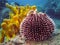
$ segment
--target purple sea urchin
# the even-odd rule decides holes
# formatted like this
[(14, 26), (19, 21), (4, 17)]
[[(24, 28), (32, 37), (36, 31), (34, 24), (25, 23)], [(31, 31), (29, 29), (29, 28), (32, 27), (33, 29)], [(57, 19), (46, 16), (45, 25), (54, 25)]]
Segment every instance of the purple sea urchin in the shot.
[(20, 30), (21, 28), (20, 32), (23, 36), (24, 34), (24, 38), (25, 36), (26, 40), (35, 41), (41, 41), (49, 39), (52, 35), (52, 34), (54, 31), (54, 25), (51, 19), (51, 18), (48, 17), (47, 14), (42, 13), (38, 13), (35, 11), (31, 11), (28, 15), (23, 21), (20, 26)]

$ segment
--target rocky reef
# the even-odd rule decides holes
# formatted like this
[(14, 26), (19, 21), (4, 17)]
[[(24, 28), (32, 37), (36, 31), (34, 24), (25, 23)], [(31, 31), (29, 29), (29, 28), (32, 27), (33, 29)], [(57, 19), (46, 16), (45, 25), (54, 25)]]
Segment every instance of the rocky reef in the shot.
[(1, 10), (6, 7), (5, 4), (6, 2), (7, 4), (7, 0), (0, 0), (0, 10)]
[(0, 0), (0, 16), (1, 14), (0, 19), (0, 23), (3, 21), (2, 10), (6, 8), (5, 3), (7, 3), (7, 0)]

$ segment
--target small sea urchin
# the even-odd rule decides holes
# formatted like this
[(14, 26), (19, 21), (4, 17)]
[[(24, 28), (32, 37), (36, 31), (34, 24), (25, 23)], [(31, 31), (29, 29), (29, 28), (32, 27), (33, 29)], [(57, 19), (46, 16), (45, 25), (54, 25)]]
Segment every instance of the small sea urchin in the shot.
[(50, 17), (48, 16), (47, 15), (47, 14), (42, 13), (38, 13), (35, 11), (31, 11), (28, 15), (22, 22), (20, 26), (20, 30), (21, 28), (20, 32), (23, 36), (24, 34), (24, 38), (25, 36), (26, 40), (37, 41), (41, 41), (49, 39), (52, 35), (52, 34), (54, 31), (54, 25)]

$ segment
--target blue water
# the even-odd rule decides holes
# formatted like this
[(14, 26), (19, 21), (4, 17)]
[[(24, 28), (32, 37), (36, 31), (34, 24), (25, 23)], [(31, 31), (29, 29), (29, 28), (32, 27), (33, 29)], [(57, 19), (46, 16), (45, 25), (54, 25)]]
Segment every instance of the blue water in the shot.
[[(52, 19), (56, 20), (58, 20), (54, 22), (57, 24), (57, 22), (59, 26), (57, 27), (60, 27), (60, 23), (59, 25), (60, 19), (60, 5), (59, 7), (60, 3), (60, 0), (0, 0), (0, 16), (1, 14), (0, 19), (0, 24), (2, 22), (4, 18), (8, 18), (9, 17), (8, 13), (9, 11), (10, 10), (6, 8), (5, 3), (10, 3), (8, 4), (14, 5), (16, 3), (19, 5), (23, 5), (24, 6), (28, 4), (31, 5), (36, 5), (39, 12), (43, 12), (48, 14)], [(5, 14), (5, 15), (4, 16), (4, 14)]]
[(39, 6), (39, 5), (42, 6), (48, 1), (46, 0), (8, 0), (9, 3), (14, 2), (16, 2), (20, 4), (21, 5), (26, 5), (26, 4)]
[(26, 4), (32, 5), (36, 5), (39, 12), (40, 11), (46, 13), (52, 18), (53, 18), (58, 28), (59, 27), (60, 29), (60, 22), (59, 24), (60, 20), (60, 10), (59, 12), (60, 6), (57, 5), (60, 5), (60, 0), (7, 0), (9, 4), (10, 3), (15, 2), (21, 5), (28, 5)]

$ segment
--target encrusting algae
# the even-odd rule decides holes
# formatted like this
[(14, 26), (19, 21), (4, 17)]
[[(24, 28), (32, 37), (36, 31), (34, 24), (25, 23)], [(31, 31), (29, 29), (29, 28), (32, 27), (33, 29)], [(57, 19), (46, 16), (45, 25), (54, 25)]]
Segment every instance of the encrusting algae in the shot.
[[(1, 33), (2, 34), (0, 39), (0, 43), (4, 42), (5, 37), (7, 41), (11, 39), (12, 38), (13, 38), (19, 33), (21, 21), (27, 16), (27, 14), (30, 10), (34, 10), (35, 11), (36, 10), (36, 6), (35, 5), (33, 6), (25, 5), (27, 6), (16, 6), (18, 5), (14, 6), (10, 5), (7, 3), (6, 2), (6, 7), (10, 9), (11, 11), (9, 13), (9, 19), (4, 19), (1, 25), (2, 28)], [(3, 39), (3, 40), (2, 41), (2, 39)]]

